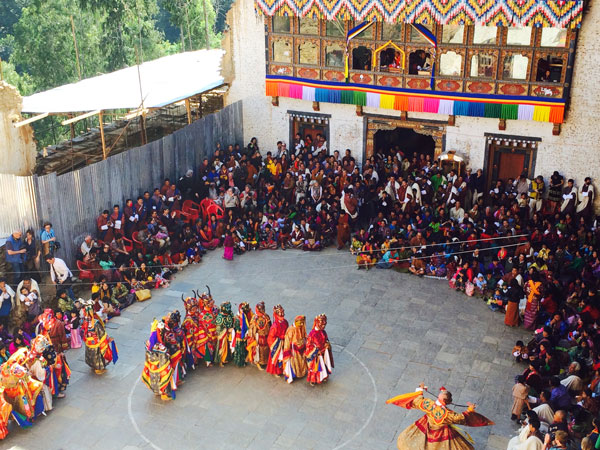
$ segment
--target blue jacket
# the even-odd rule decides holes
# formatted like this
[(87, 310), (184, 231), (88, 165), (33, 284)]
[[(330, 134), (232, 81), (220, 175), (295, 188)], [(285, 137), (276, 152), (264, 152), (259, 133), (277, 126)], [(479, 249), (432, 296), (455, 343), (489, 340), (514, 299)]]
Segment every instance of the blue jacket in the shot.
[(8, 239), (7, 238), (6, 245), (6, 261), (9, 263), (23, 263), (25, 260), (25, 254), (20, 254), (10, 255), (7, 250), (17, 251), (24, 248), (24, 243), (22, 239), (15, 240), (12, 233)]

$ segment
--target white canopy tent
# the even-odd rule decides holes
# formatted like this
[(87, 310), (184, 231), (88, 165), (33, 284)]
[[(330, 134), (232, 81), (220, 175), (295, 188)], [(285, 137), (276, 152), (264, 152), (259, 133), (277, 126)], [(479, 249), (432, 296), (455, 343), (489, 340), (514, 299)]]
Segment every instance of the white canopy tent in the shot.
[(139, 109), (142, 105), (142, 98), (144, 108), (159, 108), (191, 97), (223, 85), (224, 79), (221, 74), (221, 63), (224, 51), (216, 49), (214, 50), (201, 50), (171, 55), (141, 64), (138, 71), (138, 65), (34, 94), (23, 99), (23, 112), (37, 114), (49, 113), (53, 114), (110, 110), (119, 109)]
[(101, 75), (32, 95), (24, 98), (22, 112), (38, 115), (14, 124), (19, 127), (44, 118), (51, 114), (80, 114), (61, 122), (66, 125), (96, 114), (99, 116), (99, 125), (102, 145), (103, 157), (107, 156), (103, 122), (103, 111), (122, 109), (134, 110), (124, 118), (130, 119), (139, 115), (143, 118), (150, 109), (160, 108), (180, 101), (185, 100), (189, 124), (192, 120), (189, 98), (207, 92), (223, 85), (225, 80), (221, 74), (221, 64), (224, 51), (219, 49), (213, 50), (201, 50), (171, 55), (106, 74)]

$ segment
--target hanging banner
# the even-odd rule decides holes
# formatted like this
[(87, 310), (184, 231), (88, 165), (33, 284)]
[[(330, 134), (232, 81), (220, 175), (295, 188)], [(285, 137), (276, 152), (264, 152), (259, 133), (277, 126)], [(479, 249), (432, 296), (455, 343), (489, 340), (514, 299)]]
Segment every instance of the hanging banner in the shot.
[(430, 84), (431, 90), (435, 90), (435, 63), (437, 55), (437, 40), (434, 34), (427, 28), (421, 24), (417, 24), (413, 23), (412, 25), (421, 35), (429, 44), (433, 46), (433, 60), (431, 70), (431, 75)]

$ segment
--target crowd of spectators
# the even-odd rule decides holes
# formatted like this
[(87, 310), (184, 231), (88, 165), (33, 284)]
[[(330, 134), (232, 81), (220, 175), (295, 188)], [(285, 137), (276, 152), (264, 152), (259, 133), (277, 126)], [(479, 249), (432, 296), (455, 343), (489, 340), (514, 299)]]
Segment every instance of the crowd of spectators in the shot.
[[(481, 169), (474, 172), (463, 166), (445, 166), (425, 154), (405, 155), (399, 147), (378, 150), (359, 167), (350, 150), (329, 152), (323, 135), (313, 141), (298, 135), (290, 149), (281, 141), (270, 151), (261, 151), (255, 138), (246, 146), (217, 147), (213, 156), (177, 180), (165, 179), (163, 185), (100, 214), (95, 234), (86, 237), (77, 256), (83, 270), (91, 275), (96, 310), (108, 319), (136, 300), (135, 291), (168, 286), (169, 279), (186, 265), (199, 263), (204, 253), (224, 245), (227, 260), (248, 251), (270, 249), (317, 251), (329, 246), (348, 247), (356, 257), (357, 269), (402, 269), (420, 277), (447, 278), (451, 287), (486, 301), (493, 311), (503, 312), (506, 325), (517, 326), (521, 323), (536, 334), (519, 355), (529, 366), (518, 380), (515, 396), (523, 402), (513, 408), (513, 420), (521, 420), (522, 410), (545, 405), (553, 412), (538, 418), (547, 422), (562, 410), (568, 440), (574, 442), (596, 431), (594, 420), (598, 411), (596, 396), (600, 394), (600, 338), (597, 332), (600, 315), (600, 300), (597, 294), (600, 265), (598, 250), (600, 228), (593, 210), (595, 192), (589, 176), (579, 188), (556, 171), (546, 182), (540, 175), (529, 180), (527, 172), (512, 180), (488, 180)], [(19, 276), (40, 257), (35, 245), (16, 232), (7, 243), (7, 260)], [(1, 281), (2, 298), (17, 298), (28, 307), (24, 322), (36, 320), (30, 289), (13, 291)], [(69, 318), (77, 316), (77, 301), (69, 289), (58, 289), (57, 308)], [(44, 258), (51, 264), (56, 240), (50, 223), (40, 235)], [(0, 305), (0, 321), (6, 311)]]

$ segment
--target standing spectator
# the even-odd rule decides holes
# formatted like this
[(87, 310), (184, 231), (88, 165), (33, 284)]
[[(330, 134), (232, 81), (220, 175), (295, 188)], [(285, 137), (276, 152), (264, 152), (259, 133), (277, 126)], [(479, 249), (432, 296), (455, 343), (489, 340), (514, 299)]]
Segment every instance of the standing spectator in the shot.
[(50, 253), (54, 254), (56, 250), (56, 240), (55, 233), (50, 222), (45, 222), (41, 231), (40, 235), (42, 246), (43, 254), (45, 255)]
[(13, 275), (13, 281), (15, 285), (20, 282), (23, 276), (25, 256), (27, 250), (22, 239), (22, 232), (18, 230), (13, 232), (6, 242), (6, 261), (11, 264)]
[(26, 231), (24, 243), (26, 251), (24, 265), (26, 273), (26, 277), (33, 277), (37, 281), (41, 281), (41, 277), (39, 272), (40, 268), (40, 251), (37, 247), (37, 245), (33, 230), (30, 229)]
[(13, 289), (7, 284), (5, 279), (1, 277), (0, 282), (0, 325), (6, 326), (7, 324), (8, 318), (13, 305), (15, 293)]
[(50, 272), (52, 283), (57, 285), (57, 292), (59, 288), (66, 290), (71, 298), (75, 298), (75, 296), (71, 286), (72, 280), (72, 274), (63, 259), (54, 257), (51, 253), (45, 256), (46, 261), (50, 266)]

